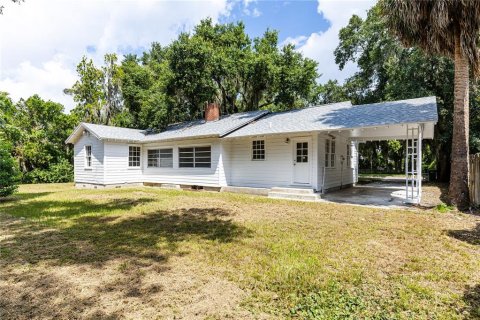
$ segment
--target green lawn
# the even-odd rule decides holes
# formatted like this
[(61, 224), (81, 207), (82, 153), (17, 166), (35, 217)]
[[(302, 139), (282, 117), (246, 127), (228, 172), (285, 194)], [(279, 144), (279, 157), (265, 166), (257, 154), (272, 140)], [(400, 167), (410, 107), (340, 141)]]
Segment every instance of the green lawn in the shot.
[(199, 319), (268, 319), (272, 318), (329, 319), (478, 319), (480, 315), (480, 217), (455, 212), (441, 213), (435, 210), (389, 210), (336, 204), (292, 202), (245, 195), (207, 192), (172, 191), (149, 188), (99, 190), (76, 190), (69, 184), (51, 185), (24, 185), (12, 199), (0, 202), (0, 319), (60, 318)]

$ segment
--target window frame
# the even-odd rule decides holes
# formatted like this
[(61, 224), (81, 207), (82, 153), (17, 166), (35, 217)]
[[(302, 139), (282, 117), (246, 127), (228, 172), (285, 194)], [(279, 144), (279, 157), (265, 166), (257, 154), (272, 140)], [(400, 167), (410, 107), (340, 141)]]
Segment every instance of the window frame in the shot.
[[(251, 142), (251, 158), (250, 156), (251, 161), (265, 161), (266, 159), (266, 143), (265, 139), (252, 139)], [(256, 142), (263, 142), (263, 158), (261, 158), (255, 159), (255, 150), (254, 146)]]
[(329, 168), (334, 169), (336, 166), (336, 144), (335, 139), (330, 138), (326, 138), (325, 141), (325, 150), (324, 162), (325, 168)]
[[(302, 141), (298, 140), (300, 141), (294, 141), (294, 145), (295, 155), (294, 153), (295, 159), (295, 163), (308, 163), (311, 161), (310, 156), (310, 148), (311, 146), (310, 141)], [(302, 150), (300, 156), (298, 153), (299, 149), (300, 150)], [(301, 145), (300, 149), (299, 148), (298, 144), (302, 144)], [(305, 155), (304, 152), (306, 149), (307, 153)], [(299, 156), (301, 159), (301, 161), (299, 161)]]
[[(178, 146), (177, 150), (178, 156), (178, 168), (187, 169), (211, 169), (212, 167), (212, 146), (209, 144), (203, 144), (201, 145), (194, 145)], [(201, 157), (200, 159), (204, 159), (209, 158), (210, 160), (209, 165), (207, 166), (197, 166), (197, 163), (196, 159), (197, 152), (208, 152), (206, 151), (199, 151), (195, 150), (198, 148), (209, 148), (209, 157)], [(192, 166), (182, 166), (181, 163), (181, 155), (182, 149), (192, 149)], [(199, 163), (207, 163), (205, 162), (197, 162)]]
[[(93, 159), (92, 145), (85, 145), (84, 148), (85, 155), (84, 156), (84, 168), (87, 169), (92, 169)], [(87, 151), (89, 148), (89, 155)]]
[[(146, 167), (150, 169), (169, 169), (174, 168), (174, 148), (172, 147), (167, 147), (161, 146), (163, 147), (152, 147), (147, 149), (146, 160)], [(162, 149), (163, 151), (167, 150), (171, 150), (171, 165), (169, 166), (162, 166), (162, 160), (161, 154)], [(150, 163), (150, 157), (149, 153), (152, 151), (159, 151), (158, 166), (151, 166)]]
[(351, 144), (347, 144), (346, 160), (347, 164), (347, 168), (352, 168), (352, 154), (351, 150), (352, 148)]
[[(128, 169), (141, 169), (142, 167), (142, 147), (137, 145), (128, 145), (128, 154), (127, 163)], [(138, 161), (138, 165), (133, 166), (132, 167), (131, 162), (133, 162), (131, 159), (131, 148), (138, 148), (138, 157), (139, 157)], [(136, 160), (135, 162), (137, 162)]]

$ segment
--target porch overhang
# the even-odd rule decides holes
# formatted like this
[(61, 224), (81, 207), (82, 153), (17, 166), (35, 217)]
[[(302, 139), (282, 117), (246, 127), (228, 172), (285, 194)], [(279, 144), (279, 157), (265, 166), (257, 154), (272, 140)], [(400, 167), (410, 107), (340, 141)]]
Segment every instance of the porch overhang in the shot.
[(327, 133), (334, 133), (352, 141), (361, 142), (374, 141), (397, 140), (406, 140), (408, 137), (407, 132), (407, 128), (422, 126), (423, 128), (423, 139), (433, 139), (434, 135), (434, 127), (437, 122), (432, 122), (410, 123), (406, 122), (406, 123), (378, 126), (361, 127), (348, 129), (332, 130), (327, 131)]

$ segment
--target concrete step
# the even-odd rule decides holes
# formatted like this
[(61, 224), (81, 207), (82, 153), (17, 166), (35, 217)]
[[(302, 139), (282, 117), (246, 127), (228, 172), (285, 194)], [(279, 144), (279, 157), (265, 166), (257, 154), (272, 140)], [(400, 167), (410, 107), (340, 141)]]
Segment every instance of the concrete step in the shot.
[(232, 186), (224, 186), (221, 188), (221, 192), (226, 192), (239, 193), (256, 195), (267, 196), (270, 189), (266, 188), (243, 187)]
[(270, 191), (268, 194), (269, 199), (270, 198), (285, 199), (295, 200), (308, 201), (317, 201), (321, 198), (319, 194), (311, 193), (313, 194), (301, 193), (280, 192), (274, 191)]
[(292, 194), (315, 194), (313, 188), (303, 188), (277, 187), (273, 187), (271, 190), (271, 192), (287, 193)]

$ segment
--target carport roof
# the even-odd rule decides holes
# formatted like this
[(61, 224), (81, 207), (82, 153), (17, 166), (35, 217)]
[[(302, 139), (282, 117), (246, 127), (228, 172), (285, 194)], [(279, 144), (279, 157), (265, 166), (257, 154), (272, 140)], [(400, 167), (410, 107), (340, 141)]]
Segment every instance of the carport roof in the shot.
[(374, 127), (405, 124), (424, 123), (436, 123), (438, 119), (437, 111), (436, 98), (434, 96), (414, 99), (359, 105), (353, 105), (349, 102), (338, 103), (276, 113), (270, 113), (246, 126), (243, 127), (228, 135), (227, 138), (301, 132), (340, 130)]

